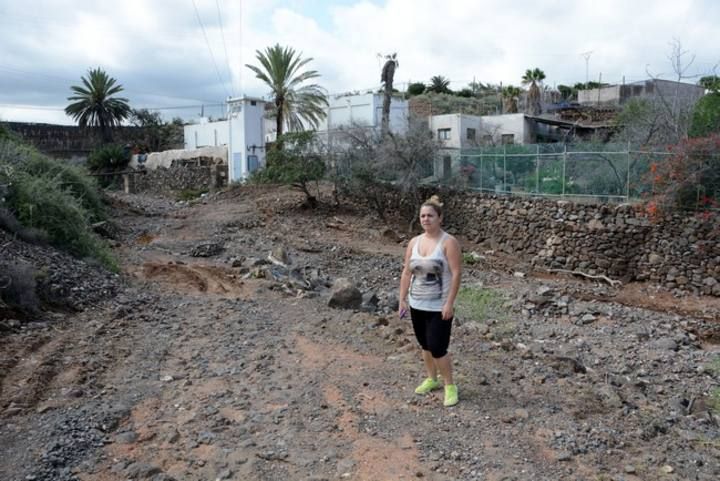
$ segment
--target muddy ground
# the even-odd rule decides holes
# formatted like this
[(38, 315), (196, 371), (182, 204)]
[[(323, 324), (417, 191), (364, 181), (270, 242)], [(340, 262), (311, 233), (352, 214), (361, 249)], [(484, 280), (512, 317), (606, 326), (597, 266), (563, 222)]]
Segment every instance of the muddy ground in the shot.
[[(376, 480), (720, 480), (720, 332), (718, 299), (675, 297), (642, 283), (616, 287), (580, 279), (533, 273), (526, 264), (461, 240), (469, 256), (451, 344), (461, 402), (453, 408), (443, 408), (440, 392), (420, 397), (412, 392), (424, 375), (409, 321), (398, 319), (393, 310), (406, 237), (400, 227), (390, 231), (366, 214), (326, 207), (315, 212), (299, 209), (300, 197), (283, 189), (238, 188), (190, 204), (146, 196), (113, 196), (114, 214), (120, 233), (114, 244), (123, 272), (111, 297), (83, 304), (83, 312), (47, 312), (31, 323), (8, 322), (0, 340), (0, 480)], [(365, 296), (362, 309), (328, 308), (332, 282), (340, 276), (351, 279)]]

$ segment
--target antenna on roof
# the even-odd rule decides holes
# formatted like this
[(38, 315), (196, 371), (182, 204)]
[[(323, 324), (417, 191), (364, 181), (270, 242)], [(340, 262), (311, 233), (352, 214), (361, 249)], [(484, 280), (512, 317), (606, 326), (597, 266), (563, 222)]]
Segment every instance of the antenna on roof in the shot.
[(589, 61), (591, 54), (592, 56), (593, 51), (587, 51), (579, 54), (585, 58), (586, 66), (586, 88), (589, 81)]

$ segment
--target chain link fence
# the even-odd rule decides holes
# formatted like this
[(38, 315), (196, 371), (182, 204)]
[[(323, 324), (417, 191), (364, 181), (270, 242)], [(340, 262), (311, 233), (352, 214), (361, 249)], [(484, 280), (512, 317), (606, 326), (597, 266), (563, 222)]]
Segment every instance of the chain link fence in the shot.
[(484, 147), (465, 150), (444, 150), (441, 155), (439, 178), (441, 182), (479, 191), (506, 194), (574, 198), (600, 201), (631, 202), (642, 198), (652, 191), (651, 165), (667, 160), (670, 153), (633, 150), (627, 145), (613, 144), (527, 144)]

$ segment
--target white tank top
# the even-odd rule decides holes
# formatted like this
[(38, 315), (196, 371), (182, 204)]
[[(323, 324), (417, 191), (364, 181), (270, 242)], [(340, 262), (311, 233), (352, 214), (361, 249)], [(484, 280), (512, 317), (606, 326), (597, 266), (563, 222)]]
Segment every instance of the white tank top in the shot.
[(420, 256), (418, 248), (420, 240), (425, 234), (418, 238), (413, 247), (410, 259), (410, 270), (412, 275), (408, 299), (410, 307), (419, 310), (441, 312), (450, 290), (452, 277), (448, 262), (444, 252), (443, 245), (447, 235), (444, 231), (433, 252), (426, 256)]

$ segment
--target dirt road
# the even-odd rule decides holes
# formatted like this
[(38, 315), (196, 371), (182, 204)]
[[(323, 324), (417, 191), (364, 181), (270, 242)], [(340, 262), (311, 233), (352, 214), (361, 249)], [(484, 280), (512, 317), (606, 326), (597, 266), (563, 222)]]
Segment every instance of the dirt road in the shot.
[[(309, 480), (628, 480), (714, 480), (720, 477), (720, 433), (716, 400), (720, 366), (717, 332), (718, 303), (707, 299), (673, 301), (643, 285), (618, 290), (577, 280), (513, 275), (525, 268), (483, 253), (482, 260), (466, 270), (465, 285), (471, 288), (460, 307), (452, 344), (462, 403), (443, 409), (440, 394), (417, 396), (412, 391), (423, 375), (410, 324), (391, 313), (403, 248), (369, 218), (346, 211), (300, 212), (293, 195), (278, 189), (238, 189), (189, 206), (147, 197), (117, 196), (117, 221), (125, 233), (117, 247), (126, 283), (117, 296), (79, 314), (56, 315), (57, 320), (2, 337), (2, 389), (0, 393), (0, 479), (17, 480)], [(323, 281), (340, 277), (351, 278), (377, 307), (371, 312), (329, 308)], [(295, 281), (261, 260), (280, 247), (303, 275)]]

